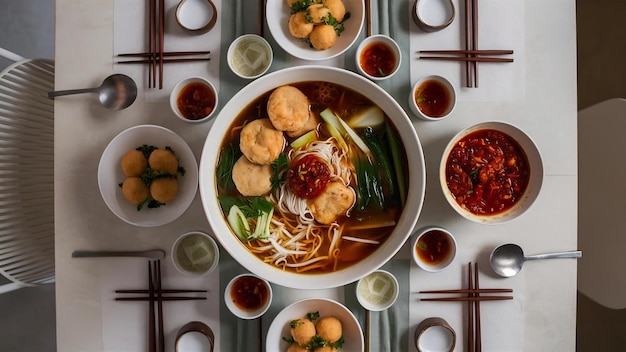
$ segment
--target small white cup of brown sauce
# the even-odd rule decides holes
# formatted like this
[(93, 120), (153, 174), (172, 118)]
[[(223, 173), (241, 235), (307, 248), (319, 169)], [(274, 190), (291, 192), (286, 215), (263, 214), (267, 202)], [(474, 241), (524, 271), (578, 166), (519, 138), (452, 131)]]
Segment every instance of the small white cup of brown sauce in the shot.
[(454, 87), (446, 78), (436, 75), (429, 75), (421, 78), (413, 85), (408, 98), (409, 107), (414, 114), (421, 119), (428, 121), (439, 121), (451, 115), (456, 105), (456, 92)]
[(453, 261), (456, 255), (457, 244), (455, 239), (449, 231), (441, 227), (435, 226), (429, 226), (419, 230), (414, 234), (411, 242), (412, 256), (415, 263), (421, 268), (429, 272), (437, 272), (442, 270), (449, 266)]
[(400, 48), (396, 41), (390, 37), (385, 35), (373, 35), (364, 39), (359, 45), (357, 49), (355, 58), (357, 68), (362, 75), (372, 80), (377, 81), (383, 80), (392, 77), (398, 70), (401, 64), (401, 53)]
[(212, 118), (216, 113), (218, 105), (218, 92), (214, 85), (207, 79), (200, 77), (189, 77), (178, 82), (173, 89), (170, 95), (170, 107), (177, 117), (184, 121), (194, 123), (203, 122)]
[(232, 313), (239, 318), (244, 319), (255, 319), (263, 315), (268, 309), (271, 304), (273, 295), (271, 286), (269, 282), (253, 274), (248, 273), (236, 276), (230, 281), (225, 290), (224, 295), (225, 304)]

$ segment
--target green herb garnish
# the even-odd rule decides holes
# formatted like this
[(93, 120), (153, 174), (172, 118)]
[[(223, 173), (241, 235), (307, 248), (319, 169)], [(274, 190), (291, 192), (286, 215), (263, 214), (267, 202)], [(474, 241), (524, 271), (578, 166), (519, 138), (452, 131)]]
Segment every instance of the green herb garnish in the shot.
[(230, 144), (225, 148), (224, 148), (220, 154), (216, 172), (217, 182), (218, 188), (226, 192), (230, 192), (236, 188), (232, 179), (232, 172), (235, 162), (240, 158), (242, 154), (239, 148), (234, 144)]
[(307, 319), (311, 321), (313, 321), (317, 320), (320, 316), (319, 311), (317, 311), (315, 312), (307, 313), (306, 316)]
[(273, 174), (271, 178), (271, 185), (272, 191), (279, 187), (281, 183), (285, 182), (287, 174), (286, 171), (289, 165), (288, 159), (285, 153), (281, 153), (277, 159), (272, 162), (271, 166), (273, 170)]

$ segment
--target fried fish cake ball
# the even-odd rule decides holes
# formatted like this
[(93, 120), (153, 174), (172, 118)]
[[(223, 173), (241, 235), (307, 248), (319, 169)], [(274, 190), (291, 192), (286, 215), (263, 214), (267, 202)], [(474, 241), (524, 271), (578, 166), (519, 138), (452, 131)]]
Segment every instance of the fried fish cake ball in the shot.
[(122, 183), (122, 193), (125, 199), (129, 202), (136, 205), (140, 204), (144, 202), (149, 198), (150, 194), (149, 190), (145, 183), (141, 179), (140, 177), (129, 177)]
[(157, 178), (152, 181), (150, 187), (150, 193), (153, 199), (161, 203), (166, 204), (174, 200), (178, 192), (178, 183), (176, 178), (172, 177), (165, 177), (163, 178)]
[(125, 176), (130, 177), (137, 177), (141, 176), (148, 166), (148, 161), (142, 152), (138, 150), (131, 150), (122, 157), (121, 164), (122, 169)]
[(240, 136), (240, 148), (242, 153), (253, 163), (264, 165), (269, 165), (278, 157), (284, 148), (285, 144), (285, 138), (283, 133), (275, 128), (268, 118), (251, 121), (242, 128)]
[(298, 131), (286, 132), (286, 133), (289, 137), (294, 138), (295, 138), (299, 137), (312, 130), (316, 130), (319, 123), (319, 120), (316, 115), (312, 110), (309, 115), (309, 117), (301, 129), (297, 130)]
[(309, 319), (303, 318), (301, 319), (295, 320), (290, 323), (291, 327), (291, 335), (296, 343), (301, 346), (305, 346), (310, 343), (312, 339), (316, 334), (315, 325)]
[(277, 130), (291, 132), (296, 131), (302, 128), (309, 117), (310, 107), (310, 103), (308, 97), (297, 88), (289, 85), (285, 85), (277, 88), (272, 92), (268, 100), (267, 107), (267, 113), (272, 124)]
[(325, 50), (330, 48), (334, 45), (337, 40), (337, 35), (333, 26), (329, 25), (317, 25), (310, 34), (309, 39), (313, 47), (318, 50)]
[(250, 162), (245, 156), (241, 156), (233, 166), (232, 177), (234, 183), (238, 191), (244, 196), (260, 196), (269, 193), (272, 187), (271, 183), (271, 179), (273, 172), (271, 165), (261, 165)]
[(287, 350), (287, 352), (310, 352), (310, 350), (305, 347), (301, 346), (296, 343), (292, 343)]
[(311, 20), (313, 24), (320, 24), (324, 22), (324, 21), (328, 21), (330, 12), (329, 8), (321, 4), (314, 4), (307, 7), (308, 16)]
[(293, 4), (299, 1), (302, 1), (300, 0), (287, 0), (287, 5), (290, 9), (291, 8)]
[(176, 175), (178, 168), (178, 160), (174, 153), (170, 150), (166, 149), (156, 149), (149, 155), (148, 163), (151, 169), (156, 172), (163, 174)]
[(338, 352), (338, 349), (331, 345), (325, 345), (327, 346), (319, 347), (315, 348), (313, 352)]
[(297, 38), (308, 38), (310, 34), (313, 31), (315, 24), (307, 21), (306, 14), (303, 12), (298, 12), (291, 15), (289, 21), (288, 25), (291, 35)]
[(323, 339), (332, 343), (336, 342), (340, 339), (343, 334), (342, 328), (342, 324), (340, 320), (333, 316), (327, 316), (320, 319), (316, 322), (316, 330), (318, 335)]
[(333, 17), (338, 21), (336, 22), (342, 22), (345, 16), (346, 11), (345, 6), (342, 0), (323, 0), (323, 5), (328, 8)]
[(355, 194), (352, 188), (341, 183), (341, 182), (334, 181), (328, 183), (328, 184), (321, 194), (316, 197), (311, 199), (307, 199), (307, 205), (316, 221), (321, 224), (327, 225), (332, 223), (339, 217), (346, 214), (353, 205), (355, 200)]

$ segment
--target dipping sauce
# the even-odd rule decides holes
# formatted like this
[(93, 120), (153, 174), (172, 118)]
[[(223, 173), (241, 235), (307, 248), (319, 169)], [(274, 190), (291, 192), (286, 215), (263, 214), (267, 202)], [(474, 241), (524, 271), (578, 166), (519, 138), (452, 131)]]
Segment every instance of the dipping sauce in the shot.
[(268, 299), (269, 295), (268, 289), (263, 280), (253, 276), (243, 276), (235, 280), (235, 281), (231, 287), (230, 294), (233, 303), (240, 309), (248, 311), (254, 311), (259, 309), (264, 306)]
[(192, 120), (196, 120), (201, 119), (209, 115), (215, 107), (216, 103), (216, 96), (210, 86), (200, 82), (193, 82), (184, 86), (181, 90), (177, 98), (177, 106), (182, 115), (186, 118)]
[(522, 196), (527, 188), (530, 176), (530, 168), (526, 155), (515, 140), (503, 132), (491, 129), (486, 129), (473, 132), (464, 137), (452, 148), (446, 163), (446, 182), (457, 203), (472, 213), (482, 215), (491, 215), (503, 212), (511, 208)]
[(396, 59), (394, 51), (391, 47), (381, 42), (373, 42), (366, 46), (362, 52), (359, 62), (362, 69), (369, 75), (375, 77), (384, 77), (389, 75), (394, 72)]
[(415, 101), (419, 109), (426, 115), (433, 117), (440, 117), (446, 115), (451, 103), (451, 95), (450, 93), (444, 84), (436, 80), (427, 80), (420, 85), (415, 91), (414, 96)]
[(451, 247), (450, 240), (447, 234), (439, 230), (431, 230), (420, 237), (415, 248), (416, 253), (421, 260), (430, 265), (437, 265), (447, 260), (451, 252)]

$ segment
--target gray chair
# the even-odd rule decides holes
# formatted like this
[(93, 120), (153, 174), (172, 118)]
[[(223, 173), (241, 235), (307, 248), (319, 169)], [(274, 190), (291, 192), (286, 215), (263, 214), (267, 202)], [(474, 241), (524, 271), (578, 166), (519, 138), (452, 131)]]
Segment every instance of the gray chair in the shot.
[(0, 55), (15, 62), (0, 73), (0, 273), (12, 282), (0, 287), (0, 294), (23, 287), (54, 282), (54, 108), (53, 101), (47, 98), (47, 92), (54, 89), (54, 61), (47, 59), (25, 59), (0, 47)]

